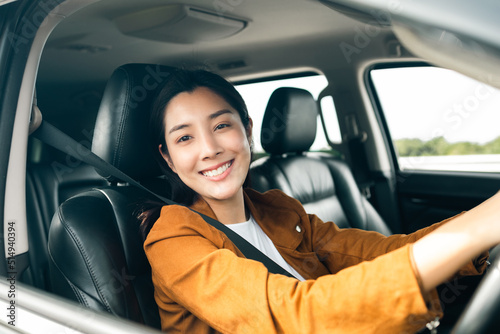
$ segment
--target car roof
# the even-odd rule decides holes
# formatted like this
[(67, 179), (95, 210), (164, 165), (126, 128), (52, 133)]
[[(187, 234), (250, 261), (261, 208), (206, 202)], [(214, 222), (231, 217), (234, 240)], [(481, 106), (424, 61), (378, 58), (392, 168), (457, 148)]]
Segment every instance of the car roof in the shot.
[[(77, 80), (81, 82), (99, 82), (107, 79), (115, 68), (125, 63), (136, 62), (167, 64), (173, 66), (202, 66), (225, 76), (239, 80), (286, 73), (313, 70), (321, 72), (353, 67), (367, 59), (389, 57), (395, 48), (396, 39), (389, 28), (364, 24), (334, 10), (317, 1), (291, 0), (217, 0), (213, 1), (193, 0), (176, 1), (174, 5), (166, 6), (164, 1), (152, 0), (137, 1), (125, 0), (107, 0), (94, 3), (63, 20), (54, 30), (47, 42), (41, 62), (38, 80), (45, 83)], [(156, 26), (130, 27), (138, 20), (147, 25), (151, 12), (160, 11), (164, 17), (181, 10), (189, 8), (209, 14), (213, 24), (201, 30), (195, 28), (200, 21), (187, 17), (181, 24), (158, 28), (162, 32), (155, 34)], [(243, 28), (235, 33), (220, 33), (226, 19), (243, 22)], [(184, 41), (174, 41), (166, 35), (173, 29), (176, 35), (187, 36)], [(176, 17), (171, 21), (182, 20)]]

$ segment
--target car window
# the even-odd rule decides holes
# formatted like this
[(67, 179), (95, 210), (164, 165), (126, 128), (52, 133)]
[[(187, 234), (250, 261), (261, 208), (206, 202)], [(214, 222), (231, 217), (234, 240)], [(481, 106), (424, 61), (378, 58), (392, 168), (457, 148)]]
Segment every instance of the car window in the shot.
[[(264, 113), (269, 99), (274, 90), (281, 87), (293, 87), (305, 89), (311, 93), (316, 100), (322, 91), (328, 84), (326, 77), (322, 75), (307, 76), (258, 82), (236, 85), (236, 88), (245, 100), (251, 117), (253, 121), (254, 153), (263, 153), (263, 149), (260, 141), (261, 129)], [(340, 142), (340, 133), (334, 103), (329, 95), (321, 99), (321, 108), (327, 125), (328, 133), (330, 140), (334, 142)], [(312, 151), (320, 151), (331, 150), (324, 133), (320, 118), (318, 116), (317, 134), (316, 139), (311, 148)]]
[(433, 170), (495, 172), (500, 171), (500, 109), (500, 91), (486, 84), (469, 78), (450, 70), (428, 66), (385, 68), (371, 70), (370, 75), (397, 157), (400, 170)]

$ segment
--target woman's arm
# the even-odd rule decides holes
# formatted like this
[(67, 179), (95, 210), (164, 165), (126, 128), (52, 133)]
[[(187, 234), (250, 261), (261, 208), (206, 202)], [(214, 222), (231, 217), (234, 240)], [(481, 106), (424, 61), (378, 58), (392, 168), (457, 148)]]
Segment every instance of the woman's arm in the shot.
[(500, 242), (500, 193), (497, 194), (473, 209), (453, 219), (419, 240), (413, 246), (413, 257), (416, 270), (420, 277), (423, 290), (427, 292), (431, 290), (448, 279), (469, 261)]
[[(444, 224), (446, 224), (457, 216), (452, 217), (419, 230), (411, 234), (395, 234), (387, 237), (377, 232), (351, 228), (343, 229), (338, 228), (333, 222), (322, 222), (319, 218), (314, 215), (309, 215), (312, 231), (312, 247), (319, 257), (332, 273), (336, 273), (341, 270), (361, 263), (365, 261), (369, 261), (409, 244), (413, 243), (432, 232)], [(465, 274), (477, 274), (476, 270), (466, 270)], [(471, 264), (468, 268), (473, 269)]]

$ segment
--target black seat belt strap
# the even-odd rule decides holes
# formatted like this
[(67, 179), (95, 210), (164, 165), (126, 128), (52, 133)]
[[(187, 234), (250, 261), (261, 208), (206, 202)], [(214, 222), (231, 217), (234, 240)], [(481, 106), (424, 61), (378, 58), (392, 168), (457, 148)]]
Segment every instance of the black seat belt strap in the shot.
[[(99, 157), (86, 147), (76, 141), (46, 121), (42, 121), (40, 127), (32, 135), (45, 143), (69, 155), (125, 182), (141, 189), (151, 194), (165, 203), (169, 205), (179, 204), (153, 192), (109, 163)], [(256, 260), (264, 264), (270, 273), (285, 275), (289, 277), (295, 277), (235, 232), (223, 224), (216, 220), (201, 213), (191, 210), (198, 214), (209, 224), (224, 233), (248, 259)]]

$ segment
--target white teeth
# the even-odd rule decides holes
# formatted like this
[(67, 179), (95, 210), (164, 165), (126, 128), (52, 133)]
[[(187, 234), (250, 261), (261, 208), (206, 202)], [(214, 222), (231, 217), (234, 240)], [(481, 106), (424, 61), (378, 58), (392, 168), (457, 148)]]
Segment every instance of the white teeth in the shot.
[(211, 171), (203, 172), (204, 177), (205, 176), (212, 177), (217, 176), (221, 174), (227, 170), (231, 165), (232, 163), (230, 162), (216, 169)]

